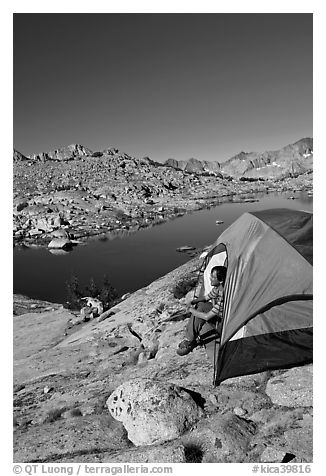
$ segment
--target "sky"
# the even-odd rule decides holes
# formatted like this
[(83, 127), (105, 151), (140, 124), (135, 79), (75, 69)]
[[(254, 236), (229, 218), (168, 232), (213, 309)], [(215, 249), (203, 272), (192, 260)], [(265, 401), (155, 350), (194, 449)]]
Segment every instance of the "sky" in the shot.
[(26, 155), (53, 150), (76, 142), (97, 152), (111, 146), (138, 158), (146, 156), (161, 163), (170, 158), (185, 160), (192, 157), (196, 159), (222, 162), (240, 152), (275, 150), (305, 137), (313, 137), (313, 36), (312, 29), (313, 17), (311, 13), (228, 14), (224, 13), (140, 14), (107, 13), (91, 14), (49, 14), (15, 13), (14, 17), (13, 80), (14, 148)]

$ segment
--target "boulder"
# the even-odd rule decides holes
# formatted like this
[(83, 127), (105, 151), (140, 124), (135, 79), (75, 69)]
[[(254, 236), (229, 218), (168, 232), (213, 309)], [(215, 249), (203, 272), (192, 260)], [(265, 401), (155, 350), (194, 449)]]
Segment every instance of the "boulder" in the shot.
[(46, 232), (52, 231), (52, 225), (50, 224), (49, 223), (46, 217), (42, 217), (44, 218), (38, 218), (35, 222), (35, 228), (43, 231)]
[(312, 425), (307, 425), (302, 428), (294, 428), (289, 430), (284, 433), (284, 435), (286, 442), (286, 447), (287, 451), (296, 456), (300, 462), (312, 463), (313, 447), (313, 429)]
[[(83, 297), (82, 300), (86, 300), (86, 303), (88, 307), (90, 307), (94, 315), (95, 312), (97, 316), (100, 316), (103, 312), (104, 311), (103, 304), (99, 299), (90, 297)], [(95, 317), (95, 315), (92, 316)]]
[(124, 294), (123, 294), (120, 299), (122, 300), (120, 301), (122, 301), (128, 298), (129, 296), (130, 298), (131, 293), (129, 292)]
[(69, 240), (70, 238), (70, 236), (68, 232), (64, 229), (58, 229), (56, 230), (55, 230), (51, 233), (52, 237), (57, 238), (64, 238)]
[(244, 409), (240, 407), (235, 407), (233, 411), (234, 414), (240, 417), (244, 417), (242, 416), (246, 415), (247, 411)]
[(138, 378), (122, 384), (111, 394), (106, 403), (112, 416), (117, 420), (122, 422), (128, 433), (128, 438), (137, 446), (159, 443), (174, 439), (181, 435), (194, 424), (197, 420), (203, 416), (203, 410), (196, 402), (189, 391), (173, 384), (154, 379), (144, 379)]
[(30, 230), (29, 231), (29, 235), (32, 236), (42, 235), (43, 231), (38, 229), (32, 229)]
[(83, 307), (80, 311), (80, 314), (81, 320), (86, 322), (92, 318), (93, 318), (92, 309), (90, 306), (85, 306), (87, 307)]
[[(64, 219), (61, 215), (60, 213), (51, 217), (51, 224), (55, 227), (60, 227), (60, 226), (65, 224), (65, 220)], [(66, 208), (65, 211), (67, 213), (71, 213), (71, 210)]]
[(286, 452), (282, 449), (271, 447), (267, 447), (260, 456), (260, 462), (267, 463), (281, 463), (286, 455)]
[(308, 407), (313, 405), (313, 368), (311, 364), (306, 366), (293, 368), (279, 375), (277, 375), (269, 380), (266, 387), (266, 393), (270, 398), (274, 404), (287, 406), (290, 407), (307, 406)]
[(71, 326), (75, 326), (80, 324), (84, 322), (86, 322), (85, 316), (81, 313), (79, 315), (72, 317), (71, 321), (70, 319), (70, 324)]
[(247, 454), (252, 440), (257, 430), (256, 425), (229, 412), (225, 414), (217, 412), (201, 420), (191, 431), (182, 436), (181, 440), (185, 448), (187, 462), (213, 463), (238, 463), (246, 461)]
[(72, 247), (72, 244), (70, 240), (66, 238), (54, 238), (48, 245), (49, 248), (58, 249), (68, 249)]
[(184, 252), (191, 251), (196, 249), (195, 247), (184, 245), (186, 246), (182, 246), (176, 249), (176, 251), (180, 252)]

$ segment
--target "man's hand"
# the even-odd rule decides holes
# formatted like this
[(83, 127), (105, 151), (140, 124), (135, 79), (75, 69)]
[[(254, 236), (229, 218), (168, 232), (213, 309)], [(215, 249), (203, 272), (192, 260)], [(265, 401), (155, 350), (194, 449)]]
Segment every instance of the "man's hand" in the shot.
[(188, 309), (188, 311), (191, 315), (196, 316), (197, 311), (198, 312), (195, 308), (191, 307)]

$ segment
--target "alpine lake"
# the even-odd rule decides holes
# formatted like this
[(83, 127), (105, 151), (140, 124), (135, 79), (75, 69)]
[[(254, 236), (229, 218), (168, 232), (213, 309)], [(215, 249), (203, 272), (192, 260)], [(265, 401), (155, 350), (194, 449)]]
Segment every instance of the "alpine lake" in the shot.
[(304, 192), (276, 192), (267, 194), (255, 194), (255, 201), (238, 203), (228, 202), (210, 208), (190, 213), (164, 223), (132, 233), (114, 233), (91, 238), (85, 243), (77, 245), (69, 252), (54, 253), (45, 247), (26, 247), (16, 246), (13, 251), (13, 271), (14, 293), (37, 299), (63, 304), (67, 299), (67, 283), (74, 275), (82, 287), (89, 284), (91, 277), (100, 288), (105, 275), (120, 295), (132, 292), (145, 286), (191, 259), (188, 253), (177, 252), (178, 247), (189, 246), (200, 250), (215, 241), (221, 233), (243, 213), (272, 208), (287, 208), (312, 212), (313, 208), (313, 198)]

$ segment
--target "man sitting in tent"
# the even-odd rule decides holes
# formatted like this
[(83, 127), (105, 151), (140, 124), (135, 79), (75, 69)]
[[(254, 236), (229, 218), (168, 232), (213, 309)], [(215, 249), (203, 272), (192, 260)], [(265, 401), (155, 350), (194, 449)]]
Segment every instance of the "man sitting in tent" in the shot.
[(206, 295), (201, 298), (196, 298), (192, 300), (191, 305), (199, 305), (197, 309), (193, 308), (189, 308), (189, 311), (192, 315), (188, 322), (186, 330), (186, 339), (180, 343), (177, 352), (178, 355), (183, 356), (191, 352), (196, 346), (200, 344), (200, 332), (205, 322), (209, 322), (214, 332), (218, 336), (216, 326), (221, 323), (223, 315), (224, 299), (224, 284), (226, 276), (226, 267), (222, 266), (216, 266), (211, 269), (210, 281), (213, 289)]

